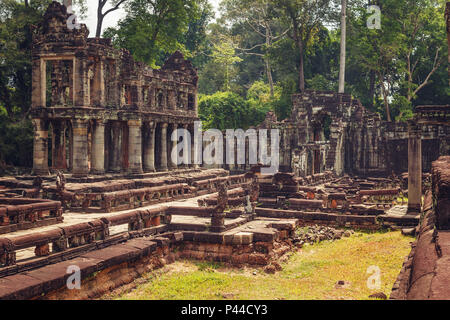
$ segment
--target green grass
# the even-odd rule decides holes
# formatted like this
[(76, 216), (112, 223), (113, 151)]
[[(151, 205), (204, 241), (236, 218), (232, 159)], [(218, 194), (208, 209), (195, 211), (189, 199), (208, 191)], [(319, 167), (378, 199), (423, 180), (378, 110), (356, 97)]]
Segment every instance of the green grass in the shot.
[[(368, 299), (369, 295), (378, 292), (383, 292), (388, 296), (402, 266), (404, 258), (409, 254), (412, 238), (402, 236), (400, 232), (386, 232), (382, 233), (355, 233), (352, 237), (333, 242), (327, 241), (312, 246), (308, 246), (293, 254), (287, 262), (283, 264), (283, 270), (274, 275), (265, 274), (261, 269), (230, 269), (216, 263), (179, 261), (166, 267), (158, 272), (146, 275), (131, 292), (108, 296), (104, 298), (145, 300), (174, 299), (189, 300), (246, 299), (254, 300), (265, 299), (309, 300), (314, 299)], [(367, 287), (367, 281), (370, 275), (366, 273), (369, 266), (378, 266), (381, 270), (381, 288), (377, 290), (372, 290)], [(334, 286), (340, 279), (351, 283), (348, 287), (338, 289)]]

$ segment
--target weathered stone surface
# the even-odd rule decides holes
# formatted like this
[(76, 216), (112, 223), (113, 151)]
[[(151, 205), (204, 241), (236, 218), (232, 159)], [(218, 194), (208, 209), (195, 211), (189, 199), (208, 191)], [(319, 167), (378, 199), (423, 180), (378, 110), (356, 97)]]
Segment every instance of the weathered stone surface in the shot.
[(436, 216), (437, 220), (437, 227), (441, 230), (450, 230), (450, 155), (445, 157), (440, 157), (437, 161), (433, 163), (432, 173), (433, 197), (433, 201), (435, 205)]
[[(48, 175), (48, 145), (46, 137), (51, 129), (50, 133), (53, 137), (53, 147), (52, 168), (69, 171), (76, 177), (86, 177), (89, 173), (88, 154), (92, 155), (91, 174), (102, 174), (106, 171), (113, 172), (128, 172), (132, 174), (142, 174), (144, 169), (151, 173), (156, 169), (167, 170), (172, 149), (167, 146), (168, 138), (180, 125), (193, 132), (193, 124), (197, 118), (197, 73), (189, 61), (185, 60), (180, 52), (174, 53), (160, 70), (156, 70), (134, 60), (128, 51), (115, 49), (111, 44), (111, 39), (88, 38), (89, 31), (84, 24), (72, 30), (68, 29), (66, 22), (70, 16), (65, 6), (53, 1), (45, 12), (44, 20), (34, 27), (32, 53), (32, 115), (35, 133), (34, 146), (34, 174)], [(92, 132), (92, 148), (88, 148), (88, 133)], [(69, 144), (74, 152), (66, 153), (66, 144)], [(51, 95), (47, 96), (47, 91), (51, 91)], [(177, 168), (171, 163), (171, 169)]]
[(450, 283), (449, 279), (450, 265), (450, 234), (447, 227), (448, 219), (447, 211), (440, 211), (441, 209), (446, 208), (446, 204), (437, 200), (448, 197), (448, 188), (450, 177), (446, 172), (448, 169), (449, 157), (444, 157), (433, 163), (433, 187), (432, 192), (428, 192), (425, 197), (424, 210), (425, 208), (425, 216), (420, 226), (417, 239), (413, 246), (412, 252), (404, 264), (401, 272), (391, 294), (391, 299), (450, 299)]
[[(309, 184), (318, 184), (324, 179), (320, 175), (329, 170), (340, 175), (344, 173), (355, 174), (363, 176), (378, 175), (389, 175), (393, 172), (400, 174), (408, 170), (408, 144), (409, 136), (407, 123), (392, 123), (381, 120), (380, 116), (369, 111), (361, 105), (361, 101), (353, 99), (350, 94), (340, 94), (335, 92), (313, 91), (307, 91), (292, 96), (292, 112), (290, 118), (280, 121), (268, 115), (261, 128), (281, 129), (280, 154), (280, 166), (282, 171), (292, 172), (301, 177)], [(424, 127), (421, 136), (426, 137), (418, 151), (424, 158), (424, 170), (429, 172), (432, 162), (440, 156), (450, 153), (450, 133), (445, 125), (434, 122)], [(450, 108), (450, 105), (431, 108), (418, 109), (419, 116), (426, 118), (431, 114), (442, 112), (442, 108)], [(325, 123), (329, 123), (329, 134), (325, 136)], [(436, 132), (444, 132), (443, 136)]]

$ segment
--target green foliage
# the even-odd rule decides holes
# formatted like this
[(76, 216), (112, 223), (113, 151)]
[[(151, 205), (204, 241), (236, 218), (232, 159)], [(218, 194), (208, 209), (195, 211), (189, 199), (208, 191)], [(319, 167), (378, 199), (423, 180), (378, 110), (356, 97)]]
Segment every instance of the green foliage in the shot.
[(199, 101), (199, 117), (203, 122), (203, 126), (206, 130), (212, 128), (221, 130), (232, 129), (248, 129), (249, 127), (258, 125), (263, 121), (268, 110), (267, 107), (252, 100), (246, 100), (240, 96), (232, 92), (218, 92), (210, 96), (201, 95)]
[(219, 269), (223, 267), (222, 263), (218, 262), (200, 261), (201, 262), (196, 262), (195, 264), (198, 268), (199, 271), (212, 272)]
[(11, 121), (5, 108), (0, 106), (0, 168), (6, 164), (23, 167), (32, 167), (33, 158), (32, 160), (33, 154), (31, 151), (33, 148), (33, 128), (30, 120), (23, 120), (16, 122)]
[(263, 104), (273, 102), (280, 99), (282, 92), (282, 88), (276, 85), (274, 87), (274, 95), (272, 98), (270, 91), (270, 86), (262, 81), (255, 81), (249, 89), (248, 88), (247, 95), (247, 99), (256, 101)]
[(272, 107), (276, 114), (279, 120), (283, 120), (289, 118), (291, 114), (292, 106), (292, 97), (291, 99), (292, 94), (296, 93), (297, 87), (296, 80), (292, 79), (287, 79), (279, 84), (282, 89), (281, 95), (278, 100), (273, 102)]
[[(191, 52), (186, 48), (186, 44), (180, 41), (180, 36), (191, 32), (190, 39), (191, 39), (194, 26), (189, 24), (198, 22), (205, 13), (199, 5), (199, 2), (194, 0), (132, 0), (127, 3), (125, 7), (127, 14), (125, 18), (120, 20), (116, 28), (109, 28), (105, 31), (104, 36), (112, 38), (115, 45), (119, 47), (128, 49), (132, 54), (136, 60), (145, 62), (155, 68), (163, 64), (167, 56), (178, 50), (179, 50), (189, 57)], [(200, 40), (197, 40), (188, 44), (192, 46)], [(186, 41), (188, 38), (181, 37)], [(203, 30), (201, 27), (197, 30)]]
[(51, 0), (39, 0), (29, 1), (27, 5), (21, 1), (3, 0), (0, 3), (0, 165), (12, 165), (26, 167), (32, 167), (33, 131), (31, 123), (27, 117), (31, 104), (31, 43), (32, 39), (31, 26), (40, 22), (47, 7)]
[(190, 52), (193, 65), (198, 68), (203, 67), (208, 61), (208, 57), (203, 53), (209, 50), (209, 44), (206, 36), (208, 25), (214, 16), (213, 8), (212, 7), (208, 0), (198, 0), (198, 14), (194, 17), (190, 17), (187, 33), (181, 34), (178, 41), (184, 44), (185, 48)]
[(381, 30), (371, 30), (367, 28), (366, 23), (368, 16), (364, 1), (355, 0), (349, 11), (348, 32), (348, 56), (347, 81), (351, 92), (372, 110), (379, 112), (387, 118), (392, 117), (400, 121), (407, 119), (411, 116), (413, 106), (425, 103), (437, 104), (449, 99), (448, 82), (443, 81), (446, 67), (445, 61), (446, 57), (445, 20), (441, 17), (444, 10), (445, 0), (383, 0), (378, 3), (382, 9)]
[(313, 89), (311, 90), (331, 91), (337, 91), (336, 84), (336, 82), (333, 82), (329, 80), (324, 76), (320, 74), (316, 74), (312, 79), (307, 79), (306, 81), (308, 88)]
[(405, 121), (411, 119), (413, 116), (413, 107), (411, 101), (407, 101), (409, 100), (404, 96), (397, 94), (396, 96), (395, 94), (392, 104), (392, 110), (395, 115), (396, 113), (395, 120), (398, 121)]
[(214, 63), (223, 67), (225, 71), (225, 75), (224, 76), (225, 80), (223, 89), (226, 91), (230, 91), (230, 70), (235, 63), (243, 61), (237, 55), (236, 57), (236, 52), (232, 42), (228, 39), (225, 40), (213, 45), (214, 48), (211, 55), (213, 63)]
[[(225, 86), (225, 79), (223, 75), (227, 72), (222, 65), (218, 65), (212, 61), (208, 61), (199, 71), (199, 80), (198, 84), (199, 88), (199, 92), (202, 94), (211, 95), (217, 92), (222, 90)], [(234, 74), (229, 76), (234, 78)]]
[(19, 109), (21, 114), (25, 114), (30, 107), (31, 101), (31, 43), (32, 39), (31, 26), (36, 24), (40, 21), (47, 6), (51, 1), (44, 0), (38, 1), (31, 1), (28, 7), (21, 2), (10, 0), (0, 1), (0, 103), (6, 109), (7, 113), (10, 117), (14, 116), (14, 110)]

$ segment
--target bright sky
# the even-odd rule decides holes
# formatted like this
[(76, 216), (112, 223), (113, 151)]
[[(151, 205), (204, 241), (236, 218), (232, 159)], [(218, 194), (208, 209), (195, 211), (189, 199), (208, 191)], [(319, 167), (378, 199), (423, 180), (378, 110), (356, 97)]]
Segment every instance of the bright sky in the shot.
[[(95, 32), (97, 20), (96, 14), (98, 3), (98, 1), (94, 0), (88, 0), (88, 9), (87, 18), (79, 22), (86, 24), (90, 31), (90, 37), (95, 36)], [(123, 9), (118, 10), (113, 12), (107, 15), (103, 23), (103, 32), (107, 28), (116, 26), (118, 21), (123, 17), (125, 13)], [(217, 12), (218, 6), (221, 0), (208, 0), (214, 7)], [(111, 8), (107, 5), (104, 10)]]

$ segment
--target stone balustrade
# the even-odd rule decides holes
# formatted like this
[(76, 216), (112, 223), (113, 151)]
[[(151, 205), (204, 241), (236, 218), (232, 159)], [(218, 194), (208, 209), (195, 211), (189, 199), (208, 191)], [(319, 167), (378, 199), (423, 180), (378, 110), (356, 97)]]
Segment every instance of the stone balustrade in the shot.
[(0, 234), (12, 232), (19, 230), (34, 228), (48, 225), (58, 223), (63, 221), (61, 203), (58, 201), (45, 200), (41, 199), (19, 198), (12, 198), (0, 197)]
[[(56, 262), (57, 261), (75, 257), (80, 254), (115, 244), (131, 238), (152, 235), (166, 231), (165, 225), (171, 224), (171, 216), (168, 212), (166, 207), (159, 207), (159, 208), (137, 210), (105, 218), (97, 219), (90, 222), (58, 227), (47, 231), (16, 237), (7, 236), (0, 238), (0, 276), (18, 272)], [(25, 258), (18, 261), (17, 256), (17, 252), (22, 250), (34, 248), (34, 256)], [(116, 235), (111, 235), (111, 228), (116, 227), (122, 225), (128, 225), (127, 230)], [(22, 269), (14, 268), (19, 262)]]

